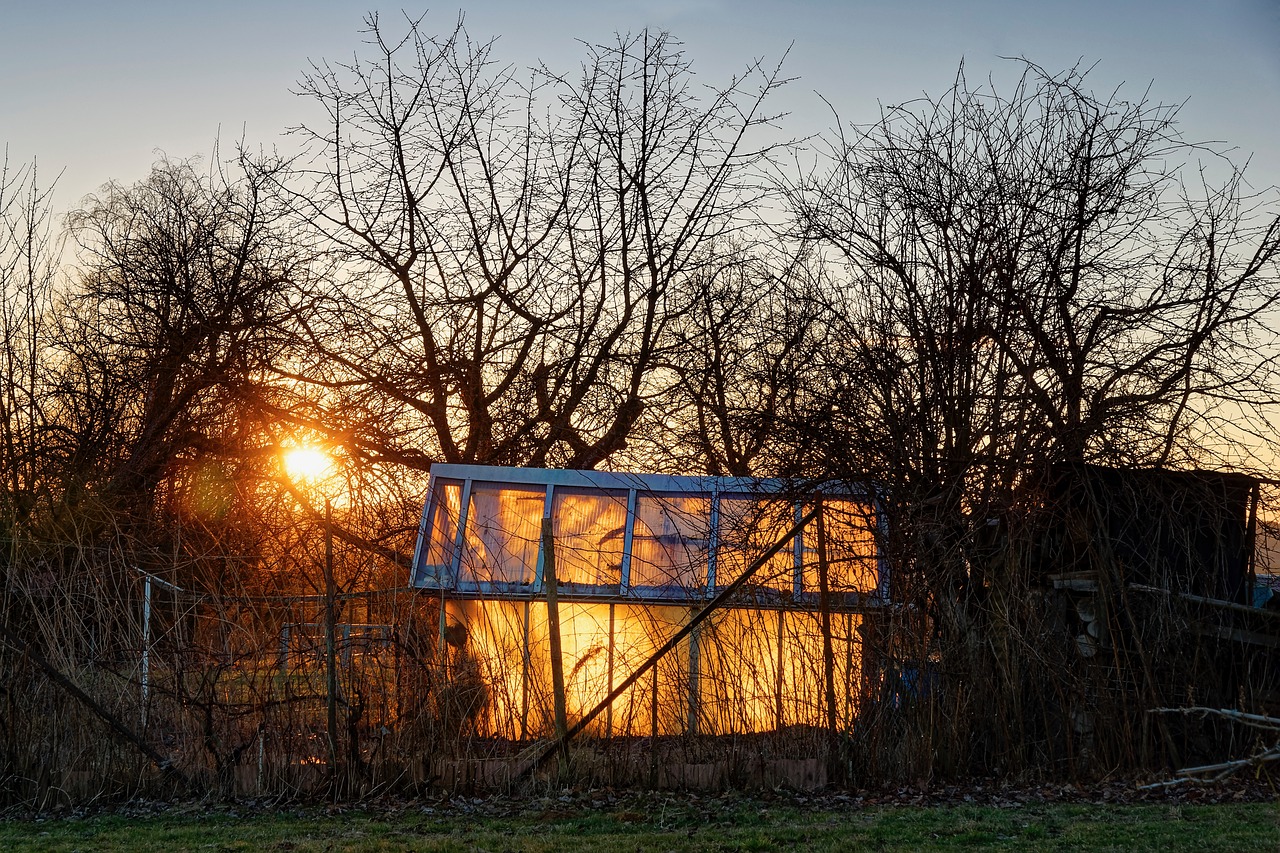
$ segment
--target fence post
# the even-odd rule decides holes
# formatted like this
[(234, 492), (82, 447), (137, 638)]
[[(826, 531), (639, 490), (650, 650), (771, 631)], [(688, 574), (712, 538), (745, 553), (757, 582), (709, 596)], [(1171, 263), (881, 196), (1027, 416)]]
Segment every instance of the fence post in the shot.
[(831, 616), (830, 585), (827, 535), (825, 524), (825, 509), (820, 496), (818, 500), (817, 533), (819, 595), (823, 651), (826, 718), (828, 733), (828, 778), (833, 781), (839, 763), (837, 759), (838, 737), (834, 669), (834, 655)]
[(334, 579), (334, 560), (331, 509), (331, 501), (326, 497), (325, 506), (325, 540), (324, 565), (325, 603), (326, 689), (327, 730), (326, 735), (329, 766), (333, 797), (337, 796), (338, 777), (337, 718), (336, 627), (336, 585)]
[(143, 643), (141, 665), (141, 727), (145, 731), (147, 723), (149, 696), (149, 691), (151, 632), (150, 628), (152, 605), (152, 577), (148, 572), (144, 577), (144, 605), (143, 628)]
[(568, 753), (566, 736), (567, 728), (561, 635), (558, 605), (558, 583), (556, 575), (553, 528), (552, 518), (548, 515), (542, 519), (542, 542), (544, 561), (544, 582), (547, 600), (549, 638), (552, 678), (554, 720), (556, 737), (560, 744), (561, 771), (567, 770)]
[[(687, 723), (686, 727), (688, 735), (698, 735), (699, 708), (700, 698), (699, 694), (700, 682), (700, 628), (696, 626), (689, 636), (689, 652), (687, 686), (688, 695), (687, 700)], [(692, 608), (691, 613), (691, 618), (697, 615), (697, 608)]]
[(785, 676), (785, 647), (786, 629), (785, 610), (779, 607), (776, 618), (777, 653), (776, 658), (775, 687), (775, 726), (777, 731), (781, 732), (785, 724), (784, 694)]
[(523, 604), (522, 647), (521, 665), (522, 669), (521, 688), (520, 740), (525, 740), (529, 738), (528, 725), (530, 698), (531, 661), (530, 644), (530, 633), (531, 603), (526, 600)]
[(651, 727), (650, 752), (649, 788), (655, 788), (657, 784), (658, 766), (658, 751), (659, 717), (658, 711), (659, 695), (658, 669), (656, 665), (652, 668), (650, 721)]
[[(608, 641), (606, 666), (607, 672), (608, 692), (612, 692), (614, 686), (616, 645), (615, 634), (615, 603), (611, 602), (608, 606)], [(606, 738), (611, 738), (613, 731), (613, 709), (611, 703), (606, 710)]]
[(290, 623), (285, 623), (282, 627), (280, 640), (278, 664), (279, 674), (282, 678), (287, 677), (289, 673), (290, 635)]

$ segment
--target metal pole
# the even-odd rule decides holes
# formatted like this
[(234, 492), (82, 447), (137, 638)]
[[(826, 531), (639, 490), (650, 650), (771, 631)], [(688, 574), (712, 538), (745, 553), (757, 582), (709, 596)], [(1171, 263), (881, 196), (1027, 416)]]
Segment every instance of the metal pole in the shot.
[(135, 566), (134, 570), (144, 576), (144, 600), (142, 649), (141, 662), (141, 698), (142, 702), (141, 721), (144, 729), (148, 715), (147, 708), (149, 700), (149, 669), (151, 634), (150, 626), (153, 594), (153, 584), (175, 593), (185, 593), (182, 588), (150, 574)]
[(288, 676), (289, 670), (290, 623), (287, 623), (282, 627), (279, 654), (279, 673), (282, 679)]
[(152, 579), (150, 574), (144, 574), (144, 581), (143, 643), (141, 665), (141, 726), (145, 730), (148, 714), (149, 690), (150, 625), (152, 604)]

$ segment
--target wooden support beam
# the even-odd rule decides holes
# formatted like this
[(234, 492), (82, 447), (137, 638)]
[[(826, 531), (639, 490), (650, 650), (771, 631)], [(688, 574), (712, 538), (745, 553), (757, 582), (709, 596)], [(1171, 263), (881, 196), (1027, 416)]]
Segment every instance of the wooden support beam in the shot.
[(548, 614), (548, 624), (552, 681), (554, 722), (557, 742), (560, 746), (562, 769), (567, 769), (567, 723), (561, 630), (558, 605), (556, 567), (552, 518), (548, 516), (542, 519), (543, 581), (546, 594)]
[[(608, 606), (608, 636), (607, 659), (607, 682), (608, 690), (612, 691), (614, 686), (615, 670), (615, 657), (616, 653), (615, 646), (615, 604), (611, 602)], [(607, 710), (606, 721), (606, 738), (611, 738), (613, 731), (613, 709), (611, 704)]]
[(817, 519), (818, 572), (821, 628), (823, 647), (823, 665), (826, 719), (828, 732), (828, 779), (834, 779), (837, 765), (838, 732), (836, 702), (834, 653), (831, 621), (829, 564), (827, 535), (821, 498), (818, 502), (820, 512)]
[[(687, 721), (686, 730), (687, 734), (694, 735), (698, 734), (700, 670), (700, 630), (694, 630), (690, 635), (689, 640), (687, 686)], [(691, 612), (691, 618), (698, 612), (694, 608)]]

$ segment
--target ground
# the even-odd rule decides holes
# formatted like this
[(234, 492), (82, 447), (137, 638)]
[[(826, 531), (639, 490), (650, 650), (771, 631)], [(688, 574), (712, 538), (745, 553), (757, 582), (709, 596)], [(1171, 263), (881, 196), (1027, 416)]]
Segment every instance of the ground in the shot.
[(935, 789), (920, 786), (876, 792), (815, 794), (773, 793), (705, 795), (686, 793), (616, 794), (608, 791), (560, 792), (534, 797), (457, 797), (373, 802), (357, 808), (258, 802), (166, 804), (138, 803), (58, 814), (10, 812), (0, 824), (0, 850), (129, 850), (174, 852), (188, 850), (374, 851), (431, 850), (454, 851), (752, 851), (802, 848), (808, 853), (831, 850), (1017, 849), (1046, 850), (1274, 851), (1280, 848), (1280, 796), (1261, 782), (1239, 782), (1230, 786), (1141, 793), (1131, 784), (1021, 788), (976, 785)]

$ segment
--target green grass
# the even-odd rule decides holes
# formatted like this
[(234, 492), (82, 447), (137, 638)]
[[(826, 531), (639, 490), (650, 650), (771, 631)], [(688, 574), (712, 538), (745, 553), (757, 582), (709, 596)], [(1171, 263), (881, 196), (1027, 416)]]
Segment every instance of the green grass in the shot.
[(473, 816), (453, 810), (443, 815), (410, 808), (394, 815), (350, 812), (340, 814), (272, 812), (242, 816), (223, 810), (202, 814), (172, 812), (140, 819), (114, 815), (75, 819), (0, 822), (0, 849), (55, 851), (127, 850), (144, 851), (233, 851), (238, 850), (343, 851), (758, 851), (799, 848), (807, 853), (832, 850), (1058, 850), (1275, 851), (1280, 848), (1280, 803), (1181, 806), (1161, 805), (1032, 805), (1003, 808), (986, 806), (815, 808), (744, 801), (660, 804), (644, 812), (621, 806), (603, 809), (528, 808), (511, 817)]

